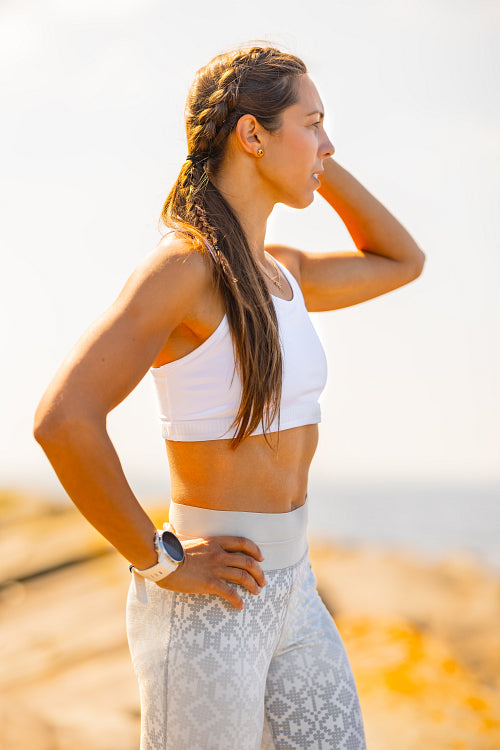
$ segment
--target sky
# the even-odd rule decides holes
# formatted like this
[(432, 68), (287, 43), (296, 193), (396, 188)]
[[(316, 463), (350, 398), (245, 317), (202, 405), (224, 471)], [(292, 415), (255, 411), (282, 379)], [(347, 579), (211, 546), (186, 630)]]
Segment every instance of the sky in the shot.
[[(5, 0), (0, 5), (1, 189), (2, 317), (0, 485), (56, 489), (51, 468), (31, 435), (35, 406), (60, 362), (86, 327), (112, 302), (135, 266), (159, 242), (158, 217), (186, 154), (183, 107), (194, 72), (220, 51), (254, 39), (279, 46), (304, 58), (326, 108), (325, 127), (336, 148), (335, 158), (371, 191), (404, 225), (427, 255), (424, 273), (414, 282), (379, 298), (343, 310), (312, 315), (328, 356), (329, 380), (321, 401), (320, 445), (311, 470), (319, 479), (427, 481), (500, 485), (499, 296), (500, 262), (500, 100), (498, 95), (500, 4), (483, 0), (322, 0), (309, 6), (297, 0), (243, 4), (221, 0), (175, 3), (164, 0)], [(130, 482), (154, 490), (168, 482), (168, 470), (151, 381), (148, 376), (109, 417), (109, 430)], [(314, 203), (302, 212), (278, 205), (269, 220), (267, 240), (314, 251), (355, 249), (340, 218), (317, 194)]]

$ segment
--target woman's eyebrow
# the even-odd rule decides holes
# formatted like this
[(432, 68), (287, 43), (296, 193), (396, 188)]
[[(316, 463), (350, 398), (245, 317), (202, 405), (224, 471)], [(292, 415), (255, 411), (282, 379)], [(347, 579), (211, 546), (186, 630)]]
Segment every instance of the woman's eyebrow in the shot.
[(319, 110), (316, 110), (306, 115), (306, 117), (308, 117), (314, 115), (319, 115), (320, 119), (324, 119), (324, 114), (323, 112)]

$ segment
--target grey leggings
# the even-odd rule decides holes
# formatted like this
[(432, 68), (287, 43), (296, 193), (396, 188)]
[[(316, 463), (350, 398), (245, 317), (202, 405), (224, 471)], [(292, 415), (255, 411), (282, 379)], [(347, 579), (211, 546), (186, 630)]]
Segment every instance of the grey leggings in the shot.
[[(297, 563), (266, 572), (267, 585), (257, 597), (235, 583), (246, 607), (241, 612), (217, 595), (186, 594), (168, 591), (146, 580), (147, 604), (137, 599), (132, 581), (127, 602), (127, 631), (134, 669), (139, 681), (141, 704), (141, 750), (175, 750), (185, 747), (201, 750), (270, 750), (275, 748), (319, 750), (365, 750), (366, 746), (359, 700), (350, 664), (336, 625), (318, 596), (315, 579), (306, 550)], [(242, 514), (260, 516), (259, 525), (268, 514)]]

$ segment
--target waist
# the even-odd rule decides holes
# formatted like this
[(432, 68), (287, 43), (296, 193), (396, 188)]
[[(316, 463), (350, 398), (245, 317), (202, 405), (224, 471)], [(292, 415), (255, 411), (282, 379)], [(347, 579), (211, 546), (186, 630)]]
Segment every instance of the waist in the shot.
[(210, 509), (178, 503), (170, 501), (169, 521), (181, 541), (200, 537), (205, 538), (216, 536), (242, 536), (250, 539), (258, 545), (265, 560), (260, 564), (264, 572), (292, 566), (299, 562), (307, 550), (307, 527), (308, 505), (306, 496), (305, 504), (286, 513), (263, 513), (243, 511), (227, 511)]

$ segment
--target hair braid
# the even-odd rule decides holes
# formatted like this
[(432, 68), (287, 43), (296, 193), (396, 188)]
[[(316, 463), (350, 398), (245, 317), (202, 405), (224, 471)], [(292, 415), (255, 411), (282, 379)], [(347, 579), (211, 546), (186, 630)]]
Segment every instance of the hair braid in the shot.
[(233, 66), (221, 76), (218, 88), (211, 93), (206, 102), (204, 109), (199, 112), (196, 118), (197, 122), (193, 127), (191, 133), (193, 153), (202, 152), (214, 152), (225, 140), (235, 125), (232, 115), (237, 111), (239, 100), (239, 92), (242, 82), (243, 70), (239, 77), (237, 66)]

